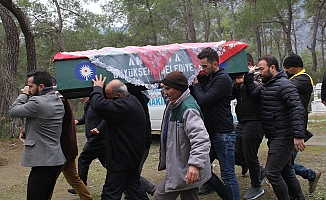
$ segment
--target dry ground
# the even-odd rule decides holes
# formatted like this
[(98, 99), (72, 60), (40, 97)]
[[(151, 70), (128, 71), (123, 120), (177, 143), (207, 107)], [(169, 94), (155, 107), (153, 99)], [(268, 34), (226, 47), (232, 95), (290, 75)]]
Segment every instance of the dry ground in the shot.
[[(22, 144), (18, 139), (7, 141), (0, 141), (0, 199), (16, 200), (25, 199), (26, 195), (26, 185), (28, 176), (30, 169), (20, 165), (21, 154), (22, 150)], [(301, 163), (310, 168), (321, 171), (322, 175), (319, 181), (316, 191), (312, 194), (308, 194), (308, 181), (298, 177), (307, 200), (319, 199), (324, 200), (326, 197), (326, 171), (325, 167), (326, 159), (326, 115), (309, 115), (309, 130), (316, 135), (307, 143), (306, 151), (298, 154), (296, 162)], [(159, 149), (159, 139), (155, 135), (150, 154), (145, 164), (142, 175), (157, 185), (164, 175), (164, 171), (158, 173), (157, 169)], [(99, 161), (95, 160), (91, 165), (89, 175), (89, 188), (94, 200), (100, 199), (100, 195), (105, 176), (105, 169), (101, 167)], [(67, 191), (70, 187), (61, 174), (55, 188), (53, 199), (57, 200), (74, 200), (79, 199), (77, 195), (70, 195)], [(241, 177), (241, 168), (237, 166), (235, 167), (241, 195), (242, 197), (246, 191), (250, 186), (250, 177)], [(265, 194), (258, 199), (265, 200), (276, 199), (272, 189), (265, 183), (263, 186), (265, 190)], [(264, 140), (259, 151), (259, 157), (262, 165), (265, 165), (267, 151), (266, 140)], [(77, 134), (78, 139), (79, 149), (81, 152), (85, 139), (83, 132)], [(201, 196), (199, 200), (221, 199), (214, 193), (205, 196)], [(215, 160), (215, 166), (214, 170), (219, 176), (219, 169), (218, 164)]]

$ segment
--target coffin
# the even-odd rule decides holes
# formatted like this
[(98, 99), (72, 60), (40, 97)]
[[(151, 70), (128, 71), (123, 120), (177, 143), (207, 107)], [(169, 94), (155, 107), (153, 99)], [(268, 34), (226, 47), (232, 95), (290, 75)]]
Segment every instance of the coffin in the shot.
[(248, 71), (246, 55), (245, 49), (249, 46), (245, 43), (234, 41), (222, 41), (220, 42), (198, 43), (192, 43), (174, 44), (159, 46), (146, 46), (142, 47), (130, 46), (123, 48), (106, 47), (98, 50), (94, 50), (70, 52), (58, 52), (54, 57), (53, 61), (55, 65), (57, 84), (57, 88), (64, 97), (69, 98), (77, 98), (87, 96), (91, 93), (93, 85), (92, 80), (97, 75), (101, 74), (107, 77), (106, 83), (113, 79), (120, 79), (127, 85), (129, 90), (136, 90), (157, 89), (160, 81), (163, 79), (163, 75), (178, 70), (182, 71), (188, 78), (189, 85), (192, 84), (193, 80), (200, 71), (199, 60), (196, 56), (203, 48), (210, 47), (218, 51), (220, 67), (225, 69), (229, 74), (233, 78)]

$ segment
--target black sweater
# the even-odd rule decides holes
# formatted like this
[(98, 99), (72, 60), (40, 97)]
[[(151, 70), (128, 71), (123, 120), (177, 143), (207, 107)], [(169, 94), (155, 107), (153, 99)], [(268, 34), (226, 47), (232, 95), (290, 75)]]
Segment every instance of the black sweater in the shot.
[(130, 94), (123, 98), (112, 100), (106, 99), (101, 88), (96, 86), (90, 96), (89, 102), (95, 112), (97, 112), (107, 123), (106, 147), (107, 151), (107, 168), (113, 171), (117, 171), (130, 170), (139, 167), (140, 162), (143, 155), (144, 150), (146, 127), (146, 117), (142, 106), (137, 98)]
[(235, 97), (237, 101), (237, 106), (236, 104), (235, 110), (237, 117), (238, 120), (241, 125), (242, 122), (249, 121), (260, 121), (261, 119), (261, 108), (260, 101), (253, 101), (251, 97), (249, 96), (245, 86), (243, 85), (245, 84), (241, 84), (239, 88), (235, 87), (235, 84), (233, 87), (233, 97)]
[(228, 74), (224, 69), (221, 69), (216, 72), (207, 78), (208, 82), (205, 84), (200, 85), (199, 83), (195, 84), (193, 89), (195, 97), (199, 105), (202, 110), (204, 117), (205, 126), (209, 134), (222, 133), (228, 133), (234, 131), (233, 118), (231, 111), (231, 107), (230, 103), (233, 98), (232, 95), (232, 80)]
[[(95, 112), (89, 104), (89, 101), (87, 101), (84, 106), (84, 114), (81, 118), (77, 119), (78, 123), (77, 125), (80, 125), (85, 124), (85, 134), (88, 141), (101, 140), (105, 141), (106, 129), (106, 123), (100, 115)], [(93, 128), (97, 128), (97, 130), (101, 133), (97, 134), (94, 134), (90, 132), (91, 129), (95, 129)]]

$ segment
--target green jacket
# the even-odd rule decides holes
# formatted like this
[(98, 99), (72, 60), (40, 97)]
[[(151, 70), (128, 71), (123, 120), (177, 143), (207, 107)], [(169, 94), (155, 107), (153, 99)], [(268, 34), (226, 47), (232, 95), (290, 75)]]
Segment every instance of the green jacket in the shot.
[[(187, 190), (193, 188), (198, 187), (211, 178), (211, 166), (209, 158), (211, 143), (202, 118), (202, 114), (198, 105), (194, 98), (190, 94), (189, 88), (182, 95), (173, 105), (169, 101), (167, 104), (162, 123), (160, 153), (160, 162), (157, 170), (162, 170), (166, 169), (166, 183), (165, 188), (167, 192)], [(191, 185), (187, 185), (185, 177), (186, 176), (189, 165), (195, 166), (200, 170), (199, 179)], [(167, 127), (167, 141), (165, 146), (163, 142), (163, 133)], [(171, 116), (167, 122), (168, 116), (171, 112)]]

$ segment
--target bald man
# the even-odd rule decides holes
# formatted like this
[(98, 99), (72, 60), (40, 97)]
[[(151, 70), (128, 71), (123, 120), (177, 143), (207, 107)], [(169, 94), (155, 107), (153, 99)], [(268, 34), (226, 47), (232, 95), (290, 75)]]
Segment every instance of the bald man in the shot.
[(103, 200), (111, 199), (112, 200), (120, 200), (123, 192), (126, 190), (132, 199), (147, 200), (148, 198), (140, 183), (140, 175), (138, 171), (138, 168), (142, 158), (145, 146), (146, 118), (145, 113), (139, 100), (128, 92), (126, 85), (119, 80), (116, 79), (109, 82), (105, 88), (105, 94), (103, 93), (103, 89), (106, 77), (102, 78), (102, 75), (95, 77), (93, 91), (90, 96), (89, 102), (94, 111), (98, 113), (107, 123), (106, 140), (106, 163), (107, 173), (105, 183), (103, 187), (101, 198)]

